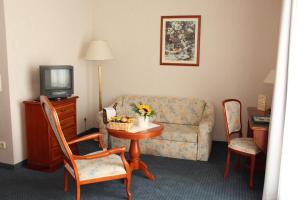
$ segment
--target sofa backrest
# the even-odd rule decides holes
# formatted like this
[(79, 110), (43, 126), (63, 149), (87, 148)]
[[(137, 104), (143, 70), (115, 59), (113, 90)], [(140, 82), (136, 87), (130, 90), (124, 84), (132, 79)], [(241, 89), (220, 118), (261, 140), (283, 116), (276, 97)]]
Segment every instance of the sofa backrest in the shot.
[(140, 103), (144, 103), (149, 105), (153, 108), (156, 113), (156, 115), (153, 119), (158, 122), (169, 123), (181, 124), (194, 125), (199, 125), (206, 103), (206, 101), (195, 98), (182, 98), (168, 97), (146, 96), (139, 96), (127, 95), (122, 97), (122, 105), (118, 105), (117, 112), (119, 115), (136, 116), (136, 115), (132, 110), (130, 104), (135, 103), (135, 104)]

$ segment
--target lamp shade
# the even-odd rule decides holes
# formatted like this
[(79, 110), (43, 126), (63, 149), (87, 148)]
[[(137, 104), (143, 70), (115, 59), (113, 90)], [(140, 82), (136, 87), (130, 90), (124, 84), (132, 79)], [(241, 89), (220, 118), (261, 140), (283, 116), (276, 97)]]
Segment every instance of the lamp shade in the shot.
[(98, 40), (90, 42), (89, 46), (86, 53), (85, 58), (87, 60), (93, 60), (97, 61), (104, 60), (108, 60), (113, 59), (113, 58), (110, 47), (108, 46), (107, 42), (101, 40)]
[(275, 70), (273, 69), (271, 70), (270, 70), (266, 77), (265, 76), (264, 83), (267, 83), (274, 84), (275, 80)]

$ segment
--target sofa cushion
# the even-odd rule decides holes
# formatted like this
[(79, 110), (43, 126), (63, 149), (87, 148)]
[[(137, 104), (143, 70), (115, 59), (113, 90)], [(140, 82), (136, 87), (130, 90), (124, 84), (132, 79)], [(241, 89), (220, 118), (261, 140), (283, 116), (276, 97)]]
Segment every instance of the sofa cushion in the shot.
[(173, 141), (182, 142), (186, 142), (197, 143), (198, 126), (186, 125), (173, 124), (163, 123), (164, 127), (164, 130), (161, 135), (155, 138), (156, 139)]
[(153, 120), (164, 123), (180, 124), (195, 125), (199, 125), (202, 115), (204, 109), (206, 104), (205, 101), (199, 99), (193, 98), (182, 98), (166, 97), (144, 96), (128, 96), (124, 96), (121, 109), (116, 111), (119, 113), (131, 116), (135, 116), (135, 113), (131, 109), (130, 103), (143, 103), (148, 104), (156, 111), (156, 115)]

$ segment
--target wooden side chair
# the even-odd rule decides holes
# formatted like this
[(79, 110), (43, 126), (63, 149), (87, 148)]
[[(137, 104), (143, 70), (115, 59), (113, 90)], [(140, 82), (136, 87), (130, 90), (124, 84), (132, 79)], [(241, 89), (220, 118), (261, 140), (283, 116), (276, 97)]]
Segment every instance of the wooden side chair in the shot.
[(106, 181), (120, 179), (124, 179), (126, 187), (127, 192), (128, 200), (131, 200), (130, 184), (131, 180), (131, 171), (128, 163), (125, 158), (125, 147), (115, 148), (109, 150), (97, 151), (90, 154), (84, 155), (74, 155), (69, 147), (69, 145), (84, 141), (95, 139), (99, 139), (99, 148), (104, 149), (102, 134), (98, 133), (88, 135), (75, 139), (71, 141), (67, 142), (64, 136), (59, 120), (57, 113), (55, 109), (47, 97), (41, 95), (40, 100), (45, 116), (52, 128), (63, 154), (65, 171), (64, 172), (64, 189), (66, 193), (68, 189), (68, 176), (70, 176), (75, 180), (76, 188), (76, 200), (80, 200), (80, 186), (82, 185)]
[[(248, 138), (242, 137), (242, 116), (241, 114), (242, 110), (242, 106), (240, 101), (236, 99), (227, 99), (222, 102), (222, 105), (224, 114), (226, 133), (227, 140), (228, 144), (228, 149), (226, 165), (224, 175), (225, 179), (228, 176), (230, 168), (230, 162), (231, 152), (238, 156), (236, 166), (236, 170), (239, 170), (240, 166), (240, 156), (248, 157), (251, 161), (250, 166), (250, 181), (249, 185), (251, 189), (253, 189), (254, 183), (254, 176), (256, 156), (260, 151), (258, 147), (254, 144), (253, 138)], [(232, 138), (232, 136), (237, 134), (238, 137)]]

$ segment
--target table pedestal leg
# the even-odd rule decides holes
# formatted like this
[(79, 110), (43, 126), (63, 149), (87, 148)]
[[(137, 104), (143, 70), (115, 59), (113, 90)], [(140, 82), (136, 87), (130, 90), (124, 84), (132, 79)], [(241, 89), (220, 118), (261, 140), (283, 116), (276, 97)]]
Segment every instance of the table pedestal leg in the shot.
[(155, 177), (150, 173), (146, 164), (140, 160), (140, 152), (139, 141), (137, 140), (131, 140), (130, 149), (129, 148), (130, 160), (130, 167), (132, 171), (137, 170), (143, 170), (145, 176), (151, 180), (155, 180)]

